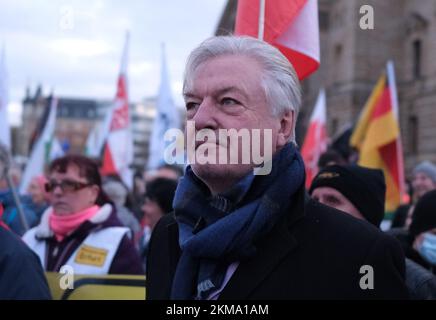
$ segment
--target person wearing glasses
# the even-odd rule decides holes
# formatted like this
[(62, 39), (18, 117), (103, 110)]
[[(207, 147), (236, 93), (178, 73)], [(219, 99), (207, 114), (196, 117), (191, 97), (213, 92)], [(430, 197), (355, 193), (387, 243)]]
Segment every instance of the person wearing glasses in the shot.
[[(404, 257), (399, 244), (375, 228), (308, 198), (305, 189), (305, 166), (295, 141), (295, 128), (301, 100), (301, 87), (293, 66), (277, 48), (255, 38), (236, 36), (218, 36), (207, 39), (191, 52), (186, 63), (183, 91), (187, 113), (187, 142), (192, 146), (184, 176), (179, 180), (173, 203), (174, 212), (164, 215), (153, 229), (147, 255), (147, 300), (175, 299), (217, 300), (354, 299), (406, 299), (408, 295), (404, 282)], [(367, 265), (375, 272), (373, 288), (366, 290), (360, 270)], [(264, 158), (256, 160), (249, 150), (262, 153)]]
[(39, 257), (43, 266), (46, 271), (59, 272), (63, 265), (67, 265), (73, 268), (75, 274), (143, 274), (142, 265), (138, 254), (129, 236), (129, 229), (122, 226), (116, 215), (115, 207), (102, 189), (100, 176), (97, 165), (90, 159), (79, 155), (69, 155), (53, 161), (50, 166), (48, 180), (45, 187), (49, 195), (51, 206), (43, 213), (40, 224), (26, 232), (23, 239), (27, 244)]

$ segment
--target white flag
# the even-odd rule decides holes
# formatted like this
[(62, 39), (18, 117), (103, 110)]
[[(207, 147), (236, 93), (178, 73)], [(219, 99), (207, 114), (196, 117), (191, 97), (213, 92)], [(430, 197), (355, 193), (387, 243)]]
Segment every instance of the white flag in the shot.
[(59, 140), (55, 137), (53, 137), (51, 142), (50, 147), (48, 159), (48, 162), (54, 161), (53, 160), (64, 156), (65, 154), (65, 153)]
[[(48, 117), (41, 135), (35, 143), (28, 161), (24, 172), (19, 190), (21, 194), (25, 194), (30, 183), (33, 177), (44, 173), (44, 168), (45, 164), (51, 160), (50, 158), (56, 154), (51, 153), (54, 136), (56, 122), (57, 104), (58, 102), (56, 98), (52, 98), (51, 101), (49, 116)], [(56, 146), (54, 149), (57, 150)]]
[(161, 82), (156, 107), (158, 111), (154, 120), (153, 129), (151, 136), (149, 151), (149, 157), (147, 166), (149, 170), (157, 169), (160, 165), (164, 164), (164, 151), (168, 143), (165, 143), (163, 138), (167, 130), (172, 128), (176, 129), (180, 128), (180, 115), (173, 101), (172, 97), (170, 83), (166, 63), (164, 47), (163, 46), (162, 51)]
[(93, 129), (90, 133), (87, 140), (86, 144), (86, 148), (85, 152), (87, 156), (94, 158), (98, 158), (102, 156), (102, 150), (109, 134), (112, 118), (114, 106), (112, 104), (108, 109), (108, 110), (104, 119), (103, 122), (96, 123)]

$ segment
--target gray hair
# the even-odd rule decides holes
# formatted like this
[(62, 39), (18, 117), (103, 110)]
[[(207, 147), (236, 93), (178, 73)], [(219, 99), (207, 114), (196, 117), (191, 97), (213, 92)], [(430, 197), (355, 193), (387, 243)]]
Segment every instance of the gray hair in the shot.
[(183, 93), (186, 93), (188, 87), (192, 86), (192, 82), (196, 69), (203, 63), (214, 58), (225, 55), (240, 55), (250, 57), (256, 60), (263, 69), (264, 73), (261, 80), (261, 84), (264, 90), (267, 102), (271, 107), (273, 116), (282, 116), (286, 111), (294, 110), (294, 120), (292, 132), (290, 140), (295, 143), (295, 124), (301, 104), (301, 87), (295, 71), (292, 65), (286, 57), (276, 48), (263, 41), (247, 36), (216, 36), (208, 39), (203, 42), (195, 49), (191, 53), (188, 59), (185, 71), (183, 87)]
[(428, 177), (436, 184), (436, 165), (429, 161), (424, 161), (419, 164), (413, 169), (413, 175), (415, 175), (418, 173), (422, 173)]
[(117, 181), (108, 181), (104, 183), (102, 187), (104, 191), (107, 195), (116, 205), (123, 206), (125, 203), (127, 198), (128, 192), (124, 185), (121, 183)]

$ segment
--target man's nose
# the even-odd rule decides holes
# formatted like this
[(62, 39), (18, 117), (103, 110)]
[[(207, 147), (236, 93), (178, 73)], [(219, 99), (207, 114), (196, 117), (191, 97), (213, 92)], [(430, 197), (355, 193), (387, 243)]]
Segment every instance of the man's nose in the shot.
[(216, 129), (217, 125), (215, 118), (216, 111), (217, 111), (212, 100), (213, 99), (207, 98), (202, 101), (195, 114), (191, 120), (195, 121), (195, 129), (197, 130), (206, 129), (204, 128), (213, 129), (211, 130)]

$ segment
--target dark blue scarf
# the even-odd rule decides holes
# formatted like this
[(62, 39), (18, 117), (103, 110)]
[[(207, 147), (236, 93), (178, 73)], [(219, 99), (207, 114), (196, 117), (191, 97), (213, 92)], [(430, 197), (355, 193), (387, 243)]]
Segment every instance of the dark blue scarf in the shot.
[[(180, 181), (176, 191), (173, 205), (175, 210), (175, 215), (179, 228), (179, 242), (182, 250), (182, 254), (178, 263), (173, 283), (171, 295), (171, 299), (206, 299), (210, 293), (220, 288), (224, 279), (225, 273), (230, 263), (243, 260), (256, 254), (255, 241), (264, 234), (268, 233), (290, 205), (293, 194), (304, 184), (304, 164), (300, 155), (292, 144), (288, 144), (273, 157), (272, 164), (272, 169), (269, 175), (257, 176), (253, 179), (244, 179), (250, 182), (249, 188), (237, 205), (235, 210), (227, 214), (211, 205), (211, 197), (208, 188), (195, 176), (190, 167), (187, 168), (185, 175)], [(238, 184), (240, 190), (242, 185)]]

